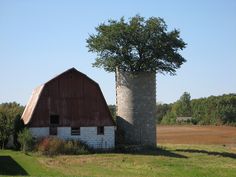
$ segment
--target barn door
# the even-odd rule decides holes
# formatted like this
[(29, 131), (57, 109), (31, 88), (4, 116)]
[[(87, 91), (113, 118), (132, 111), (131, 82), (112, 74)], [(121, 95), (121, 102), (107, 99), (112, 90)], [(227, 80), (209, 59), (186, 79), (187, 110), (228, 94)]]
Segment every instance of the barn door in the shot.
[(57, 126), (51, 126), (50, 124), (49, 133), (51, 135), (57, 135)]
[(59, 125), (59, 115), (53, 114), (51, 115), (50, 116), (50, 121), (49, 134), (52, 135), (57, 135), (57, 129)]

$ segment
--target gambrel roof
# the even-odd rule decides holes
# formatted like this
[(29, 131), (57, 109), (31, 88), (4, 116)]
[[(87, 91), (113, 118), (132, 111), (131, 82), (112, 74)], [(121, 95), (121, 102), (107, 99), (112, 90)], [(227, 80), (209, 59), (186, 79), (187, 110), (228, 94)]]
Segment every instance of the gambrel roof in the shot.
[(73, 126), (77, 127), (84, 126), (114, 126), (115, 124), (100, 88), (98, 84), (90, 78), (84, 74), (78, 71), (74, 67), (64, 72), (53, 78), (47, 82), (39, 86), (34, 90), (24, 111), (22, 117), (24, 124), (34, 127), (41, 127), (48, 126), (50, 117), (50, 115), (55, 114), (60, 116), (60, 126)]

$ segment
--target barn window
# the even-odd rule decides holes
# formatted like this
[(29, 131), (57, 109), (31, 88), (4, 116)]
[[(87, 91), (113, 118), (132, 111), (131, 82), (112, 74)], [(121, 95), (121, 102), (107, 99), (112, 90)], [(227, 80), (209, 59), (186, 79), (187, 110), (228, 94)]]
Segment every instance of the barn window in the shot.
[(59, 115), (57, 115), (53, 114), (55, 115), (50, 115), (50, 124), (53, 125), (59, 125)]
[(104, 133), (104, 126), (98, 126), (97, 129), (97, 134), (99, 135), (103, 135)]
[(71, 127), (71, 135), (80, 135), (80, 127), (75, 128), (74, 126), (72, 129)]

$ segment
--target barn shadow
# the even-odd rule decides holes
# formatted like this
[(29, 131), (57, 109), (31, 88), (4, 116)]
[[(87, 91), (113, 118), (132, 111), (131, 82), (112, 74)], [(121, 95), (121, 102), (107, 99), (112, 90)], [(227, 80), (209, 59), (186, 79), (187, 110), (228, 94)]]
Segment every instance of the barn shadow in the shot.
[(178, 149), (175, 151), (181, 152), (196, 153), (201, 153), (213, 156), (218, 156), (231, 158), (236, 159), (236, 155), (235, 153), (221, 152), (208, 151), (204, 150), (188, 149)]
[(24, 168), (17, 163), (11, 156), (0, 156), (0, 175), (9, 176), (27, 176), (29, 175)]

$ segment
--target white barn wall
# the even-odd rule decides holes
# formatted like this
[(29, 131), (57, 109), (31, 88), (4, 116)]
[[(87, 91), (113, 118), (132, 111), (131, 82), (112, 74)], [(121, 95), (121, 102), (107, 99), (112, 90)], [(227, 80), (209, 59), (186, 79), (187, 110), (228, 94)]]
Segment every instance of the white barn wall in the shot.
[[(79, 140), (84, 142), (91, 147), (96, 148), (103, 148), (105, 149), (110, 148), (114, 148), (115, 146), (115, 127), (113, 126), (104, 126), (104, 134), (102, 135), (97, 135), (97, 127), (80, 127), (80, 135), (71, 135), (71, 127), (58, 127), (57, 132), (57, 137), (64, 139), (70, 139)], [(33, 127), (35, 128), (30, 128), (30, 130), (33, 136), (36, 137), (44, 137), (49, 136), (49, 127), (43, 127), (37, 128), (39, 127)]]
[(31, 132), (33, 137), (45, 137), (49, 135), (49, 127), (32, 127), (34, 128), (29, 128), (30, 132)]

